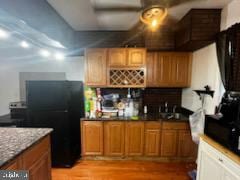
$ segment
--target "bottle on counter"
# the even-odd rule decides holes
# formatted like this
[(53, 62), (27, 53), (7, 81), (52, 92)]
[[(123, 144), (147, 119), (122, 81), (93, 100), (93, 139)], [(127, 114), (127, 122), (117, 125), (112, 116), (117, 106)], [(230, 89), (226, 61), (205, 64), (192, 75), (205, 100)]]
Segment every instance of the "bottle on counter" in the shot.
[(144, 109), (144, 114), (147, 114), (148, 110), (147, 111), (147, 106), (145, 104)]
[(96, 107), (97, 105), (96, 110), (96, 117), (101, 118), (102, 116), (102, 103), (101, 105), (102, 99), (101, 92), (100, 88), (97, 88), (96, 91), (96, 97), (97, 95), (96, 103)]

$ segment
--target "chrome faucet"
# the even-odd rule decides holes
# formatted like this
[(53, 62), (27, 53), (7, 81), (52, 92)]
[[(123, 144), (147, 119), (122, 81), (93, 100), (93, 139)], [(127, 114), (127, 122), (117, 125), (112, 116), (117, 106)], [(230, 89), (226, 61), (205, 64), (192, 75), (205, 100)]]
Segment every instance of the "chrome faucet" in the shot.
[(176, 111), (177, 106), (175, 104), (173, 107), (173, 112), (175, 115)]
[(168, 102), (165, 102), (165, 113), (168, 113)]

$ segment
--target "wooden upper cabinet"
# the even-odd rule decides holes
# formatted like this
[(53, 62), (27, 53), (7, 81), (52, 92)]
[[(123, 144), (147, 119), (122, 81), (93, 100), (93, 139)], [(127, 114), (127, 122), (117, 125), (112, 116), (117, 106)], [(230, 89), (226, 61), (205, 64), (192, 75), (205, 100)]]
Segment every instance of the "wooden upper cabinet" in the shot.
[(146, 49), (144, 48), (128, 48), (128, 64), (127, 62), (128, 67), (145, 67), (146, 57)]
[(112, 49), (108, 49), (108, 64), (110, 68), (112, 67), (114, 68), (123, 67), (127, 65), (127, 49), (125, 48), (110, 48)]
[(127, 122), (126, 125), (125, 142), (125, 154), (128, 156), (139, 156), (143, 155), (144, 141), (144, 122)]
[(156, 63), (156, 69), (157, 67), (156, 75), (156, 79), (158, 87), (168, 87), (172, 85), (172, 73), (173, 75), (172, 66), (173, 62), (171, 53), (159, 53), (158, 55), (158, 59)]
[(125, 133), (125, 122), (122, 122), (119, 121), (115, 122), (105, 122), (104, 125), (104, 155), (109, 156), (122, 156), (124, 155)]
[(191, 53), (168, 52), (154, 52), (152, 53), (148, 53), (147, 56), (147, 86), (150, 87), (187, 87), (190, 85), (191, 77), (192, 62)]
[(173, 66), (172, 68), (174, 73), (173, 76), (173, 82), (174, 86), (179, 87), (183, 87), (190, 86), (191, 77), (192, 61), (191, 54), (189, 53), (174, 53), (172, 59), (173, 57)]
[(83, 155), (103, 155), (103, 122), (99, 121), (83, 121), (82, 124), (82, 151)]
[(153, 87), (157, 86), (157, 79), (156, 72), (157, 74), (156, 70), (157, 72), (156, 64), (158, 56), (157, 56), (158, 54), (154, 52), (150, 53), (147, 53), (146, 65), (147, 71), (147, 82), (146, 82), (148, 87)]
[(103, 49), (99, 48), (100, 49), (95, 48), (97, 49), (87, 49), (85, 52), (85, 84), (89, 86), (106, 86), (107, 84), (107, 49)]
[(145, 136), (144, 151), (144, 155), (147, 156), (160, 156), (160, 137), (161, 130), (160, 132), (161, 126), (160, 122), (146, 122), (145, 125)]
[(179, 130), (179, 140), (178, 145), (179, 143), (178, 150), (178, 156), (183, 157), (191, 157), (196, 158), (197, 154), (197, 146), (192, 140), (191, 134), (190, 130)]

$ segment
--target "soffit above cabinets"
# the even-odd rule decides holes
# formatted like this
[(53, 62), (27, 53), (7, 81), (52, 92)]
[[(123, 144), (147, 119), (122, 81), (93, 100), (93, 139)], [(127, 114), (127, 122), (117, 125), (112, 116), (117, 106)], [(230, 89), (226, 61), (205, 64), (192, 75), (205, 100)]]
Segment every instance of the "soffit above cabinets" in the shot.
[[(46, 0), (66, 21), (74, 30), (79, 31), (85, 31), (114, 30), (112, 31), (128, 30), (132, 28), (139, 20), (139, 12), (96, 12), (93, 8), (100, 7), (114, 6), (121, 7), (129, 6), (136, 7), (141, 7), (141, 0), (66, 0)], [(175, 6), (168, 9), (169, 15), (171, 17), (178, 21), (192, 8), (222, 8), (232, 0), (196, 0), (191, 2), (186, 3)]]

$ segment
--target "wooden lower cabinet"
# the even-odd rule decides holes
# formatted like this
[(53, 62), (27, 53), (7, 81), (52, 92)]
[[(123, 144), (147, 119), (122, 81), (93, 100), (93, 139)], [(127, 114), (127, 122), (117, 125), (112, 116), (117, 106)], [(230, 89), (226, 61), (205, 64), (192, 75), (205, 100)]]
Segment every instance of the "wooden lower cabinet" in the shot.
[(103, 155), (103, 122), (101, 121), (84, 121), (83, 120), (81, 130), (82, 128), (82, 155)]
[(110, 120), (106, 121), (82, 121), (82, 156), (90, 156), (123, 157), (130, 158), (134, 157), (138, 158), (142, 157), (149, 158), (156, 158), (166, 160), (169, 158), (169, 160), (180, 160), (195, 161), (197, 151), (197, 147), (192, 141), (191, 135), (188, 122), (150, 121), (125, 121)]
[(192, 139), (191, 135), (190, 130), (179, 130), (178, 147), (178, 156), (183, 157), (196, 157), (197, 155), (197, 146), (192, 140)]
[(120, 121), (116, 122), (105, 122), (104, 125), (104, 155), (109, 156), (122, 156), (124, 155), (125, 133), (125, 122), (121, 122)]
[(128, 122), (126, 123), (125, 142), (125, 152), (126, 156), (141, 156), (143, 155), (144, 139), (144, 122)]
[(197, 155), (197, 146), (192, 140), (192, 139), (188, 123), (180, 122), (182, 123), (176, 123), (166, 122), (168, 123), (163, 123), (162, 137), (161, 152), (161, 156), (170, 157), (189, 158), (190, 158), (194, 159)]
[(50, 173), (48, 174), (44, 173), (48, 171), (48, 169), (51, 169), (51, 165), (49, 168), (50, 160), (51, 162), (50, 158), (49, 153), (47, 153), (45, 154), (40, 158), (42, 159), (38, 161), (32, 165), (29, 169), (29, 174), (30, 178), (28, 179), (33, 180), (40, 180), (44, 179), (49, 180), (51, 179), (51, 175)]
[(160, 140), (161, 132), (160, 127), (161, 129), (161, 124), (158, 122), (146, 122), (145, 125), (145, 136), (144, 151), (144, 155), (147, 156), (160, 156)]
[(12, 170), (28, 170), (29, 172), (29, 179), (32, 180), (51, 180), (51, 155), (50, 142), (50, 138), (51, 137), (47, 136), (38, 143), (27, 150), (21, 154), (11, 162), (1, 169)]
[(162, 134), (161, 143), (162, 141), (161, 148), (161, 156), (168, 157), (176, 157), (177, 155), (177, 131), (175, 130), (162, 130)]

